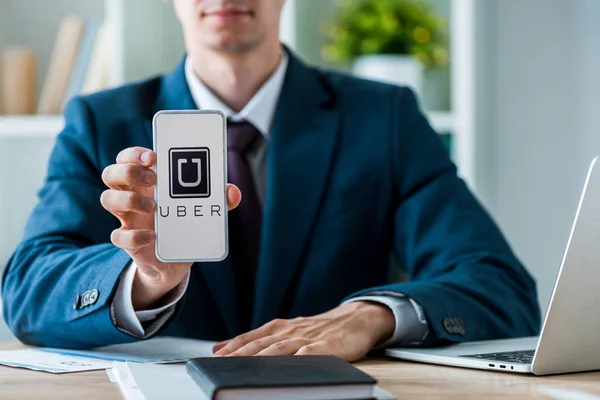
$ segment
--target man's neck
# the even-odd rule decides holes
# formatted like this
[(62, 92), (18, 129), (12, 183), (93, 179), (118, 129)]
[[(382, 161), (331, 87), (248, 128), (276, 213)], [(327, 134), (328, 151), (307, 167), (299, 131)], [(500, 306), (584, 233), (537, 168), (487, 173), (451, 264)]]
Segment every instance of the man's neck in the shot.
[(204, 84), (225, 104), (234, 112), (239, 112), (245, 107), (278, 67), (282, 58), (282, 45), (265, 47), (263, 51), (252, 51), (245, 53), (224, 53), (204, 48), (188, 55), (192, 58), (195, 73)]

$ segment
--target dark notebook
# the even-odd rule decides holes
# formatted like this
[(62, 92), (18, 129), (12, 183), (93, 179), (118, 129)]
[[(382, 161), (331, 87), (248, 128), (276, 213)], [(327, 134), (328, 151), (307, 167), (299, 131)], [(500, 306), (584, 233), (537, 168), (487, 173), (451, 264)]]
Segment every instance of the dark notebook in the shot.
[(274, 356), (266, 357), (255, 356), (251, 357), (224, 357), (198, 358), (188, 361), (187, 366), (188, 373), (211, 400), (270, 399), (278, 398), (290, 400), (318, 399), (322, 400), (355, 399), (372, 399), (376, 383), (375, 379), (348, 363), (334, 356)]

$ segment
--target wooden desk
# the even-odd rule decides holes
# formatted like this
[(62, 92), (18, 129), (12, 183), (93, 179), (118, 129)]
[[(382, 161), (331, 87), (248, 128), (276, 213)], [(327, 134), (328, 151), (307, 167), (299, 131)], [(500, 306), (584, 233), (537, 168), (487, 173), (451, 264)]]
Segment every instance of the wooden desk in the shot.
[[(539, 377), (517, 374), (483, 371), (377, 359), (356, 363), (358, 367), (378, 379), (381, 387), (401, 399), (510, 399), (547, 398), (537, 392), (536, 386), (543, 385), (578, 389), (600, 395), (600, 372)], [(98, 371), (59, 375), (0, 366), (0, 399), (20, 400), (59, 399), (90, 400), (117, 400), (122, 398), (119, 389), (109, 381), (105, 371)], [(13, 342), (0, 343), (1, 350), (23, 347)]]

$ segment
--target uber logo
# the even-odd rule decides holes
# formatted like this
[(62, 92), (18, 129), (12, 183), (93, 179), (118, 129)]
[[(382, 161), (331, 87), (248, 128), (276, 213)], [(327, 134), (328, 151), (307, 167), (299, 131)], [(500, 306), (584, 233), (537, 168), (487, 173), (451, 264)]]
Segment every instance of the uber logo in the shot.
[(173, 148), (169, 150), (170, 197), (174, 198), (204, 198), (209, 197), (211, 192), (210, 185), (210, 153), (208, 148), (204, 147), (200, 148)]

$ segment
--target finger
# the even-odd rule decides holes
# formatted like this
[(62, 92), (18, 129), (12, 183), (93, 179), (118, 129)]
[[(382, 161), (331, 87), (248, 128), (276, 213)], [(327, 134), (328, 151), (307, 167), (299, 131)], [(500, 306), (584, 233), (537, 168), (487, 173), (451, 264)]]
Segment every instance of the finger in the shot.
[(117, 247), (128, 251), (135, 252), (142, 248), (154, 243), (156, 237), (154, 231), (142, 229), (135, 230), (131, 230), (120, 228), (121, 229), (114, 230), (111, 235), (111, 242)]
[(227, 355), (230, 356), (252, 356), (257, 354), (276, 343), (285, 341), (286, 339), (280, 336), (276, 336), (272, 335), (258, 339), (249, 343), (235, 351)]
[(273, 335), (277, 332), (283, 331), (289, 323), (289, 321), (282, 319), (275, 319), (254, 330), (241, 335), (233, 339), (226, 345), (214, 354), (216, 356), (224, 356), (233, 352), (253, 341), (265, 337)]
[(102, 174), (102, 180), (109, 188), (116, 189), (128, 188), (133, 186), (140, 187), (149, 187), (154, 185), (156, 181), (154, 171), (134, 163), (128, 163), (126, 164), (114, 164), (105, 168)]
[(117, 216), (121, 216), (125, 213), (131, 212), (134, 213), (149, 214), (154, 212), (155, 206), (154, 200), (135, 192), (110, 189), (102, 193), (100, 200), (103, 207), (108, 211)]
[(308, 344), (298, 349), (295, 355), (329, 355), (333, 354), (332, 350), (322, 342), (318, 342), (314, 343)]
[(238, 336), (230, 341), (224, 346), (216, 352), (215, 351), (214, 356), (220, 357), (221, 356), (225, 356), (236, 351), (247, 344), (262, 337), (256, 334), (257, 330), (256, 330)]
[(289, 339), (277, 342), (268, 347), (256, 354), (258, 356), (265, 356), (288, 355), (292, 355), (299, 351), (301, 348), (310, 344), (310, 342), (308, 339), (297, 338), (293, 339)]
[(227, 340), (225, 341), (219, 342), (214, 345), (213, 348), (213, 354), (217, 352), (228, 344), (231, 340)]
[(230, 341), (223, 347), (216, 352), (213, 356), (225, 356), (236, 351), (242, 347), (253, 341), (257, 340), (263, 337), (270, 336), (269, 323), (257, 329), (238, 336)]
[(238, 187), (232, 184), (228, 184), (226, 192), (227, 194), (228, 210), (230, 211), (234, 209), (238, 206), (241, 201), (242, 194)]
[(152, 151), (146, 148), (140, 147), (131, 147), (121, 151), (117, 156), (116, 161), (119, 164), (131, 163), (138, 164), (145, 167), (149, 167), (154, 165), (156, 160), (156, 154)]

